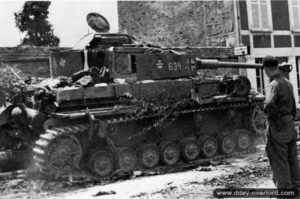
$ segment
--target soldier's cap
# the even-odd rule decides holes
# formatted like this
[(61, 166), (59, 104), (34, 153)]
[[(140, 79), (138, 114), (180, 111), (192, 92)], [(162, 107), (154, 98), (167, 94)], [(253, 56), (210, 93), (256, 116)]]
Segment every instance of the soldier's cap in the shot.
[(283, 62), (278, 65), (278, 69), (284, 72), (291, 72), (293, 68), (292, 64), (291, 63)]
[(278, 66), (278, 60), (274, 57), (270, 55), (268, 55), (264, 57), (263, 60), (263, 65), (264, 69), (266, 67), (274, 67)]

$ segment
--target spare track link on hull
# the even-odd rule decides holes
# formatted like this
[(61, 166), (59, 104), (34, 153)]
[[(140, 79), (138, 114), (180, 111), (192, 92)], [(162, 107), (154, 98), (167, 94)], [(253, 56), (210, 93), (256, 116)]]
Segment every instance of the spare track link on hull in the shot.
[[(67, 176), (76, 172), (79, 168), (79, 163), (82, 156), (84, 156), (83, 152), (82, 145), (78, 136), (89, 128), (88, 123), (83, 125), (77, 125), (61, 127), (57, 127), (46, 131), (45, 134), (41, 135), (39, 140), (36, 141), (36, 145), (33, 150), (34, 154), (34, 159), (36, 162), (36, 164), (41, 172), (54, 177), (58, 177)], [(263, 102), (256, 102), (255, 105), (248, 102), (240, 102), (238, 103), (233, 103), (214, 105), (207, 106), (195, 109), (185, 110), (179, 112), (180, 115), (201, 112), (207, 112), (223, 110), (234, 108), (240, 108), (251, 107), (251, 109), (258, 105), (260, 106)], [(132, 117), (122, 117), (113, 119), (105, 120), (107, 124), (111, 125), (128, 122), (137, 121), (154, 117), (156, 117), (159, 115), (150, 115), (152, 116)], [(201, 159), (197, 159), (192, 162), (199, 163), (211, 160), (217, 160), (238, 155), (246, 154), (253, 151), (250, 146), (250, 149), (239, 152), (234, 152), (230, 154), (224, 155), (217, 155), (213, 157), (209, 158)], [(60, 151), (56, 149), (53, 154), (51, 150), (52, 147), (60, 147)], [(147, 130), (151, 129), (156, 127), (150, 126)]]

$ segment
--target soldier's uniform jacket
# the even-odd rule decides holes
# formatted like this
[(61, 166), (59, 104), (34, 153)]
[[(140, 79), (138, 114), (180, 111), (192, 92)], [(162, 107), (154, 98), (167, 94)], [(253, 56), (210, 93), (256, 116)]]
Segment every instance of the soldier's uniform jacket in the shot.
[(268, 117), (269, 123), (269, 132), (273, 138), (279, 141), (283, 142), (287, 142), (297, 138), (296, 132), (294, 128), (294, 119), (296, 115), (296, 107), (292, 84), (287, 79), (283, 77), (278, 73), (270, 78), (270, 82), (268, 86), (266, 98), (264, 106), (264, 109)]

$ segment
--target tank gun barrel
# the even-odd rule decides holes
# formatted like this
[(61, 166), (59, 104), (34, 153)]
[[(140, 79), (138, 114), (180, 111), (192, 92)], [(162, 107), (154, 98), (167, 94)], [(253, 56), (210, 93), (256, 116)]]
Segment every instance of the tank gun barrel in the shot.
[(226, 68), (251, 68), (255, 69), (262, 68), (262, 64), (252, 64), (236, 62), (224, 62), (216, 60), (202, 59), (196, 59), (196, 63), (197, 69), (209, 69)]

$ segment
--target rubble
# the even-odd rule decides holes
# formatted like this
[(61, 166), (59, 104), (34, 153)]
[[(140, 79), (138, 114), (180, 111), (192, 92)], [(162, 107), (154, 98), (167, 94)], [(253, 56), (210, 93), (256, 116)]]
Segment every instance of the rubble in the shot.
[(256, 160), (259, 162), (267, 162), (268, 160), (268, 158), (264, 156), (260, 157)]
[(267, 165), (262, 165), (264, 166), (258, 165), (249, 165), (249, 166), (238, 168), (240, 169), (236, 171), (232, 174), (224, 176), (222, 176), (218, 178), (213, 178), (209, 180), (204, 180), (204, 184), (207, 185), (213, 186), (232, 187), (239, 187), (239, 188), (252, 183), (263, 177), (269, 177), (271, 173), (271, 168)]
[(6, 172), (1, 172), (0, 175), (0, 180), (6, 179), (10, 179), (23, 178), (27, 177), (28, 175), (29, 170), (16, 170), (18, 171)]

